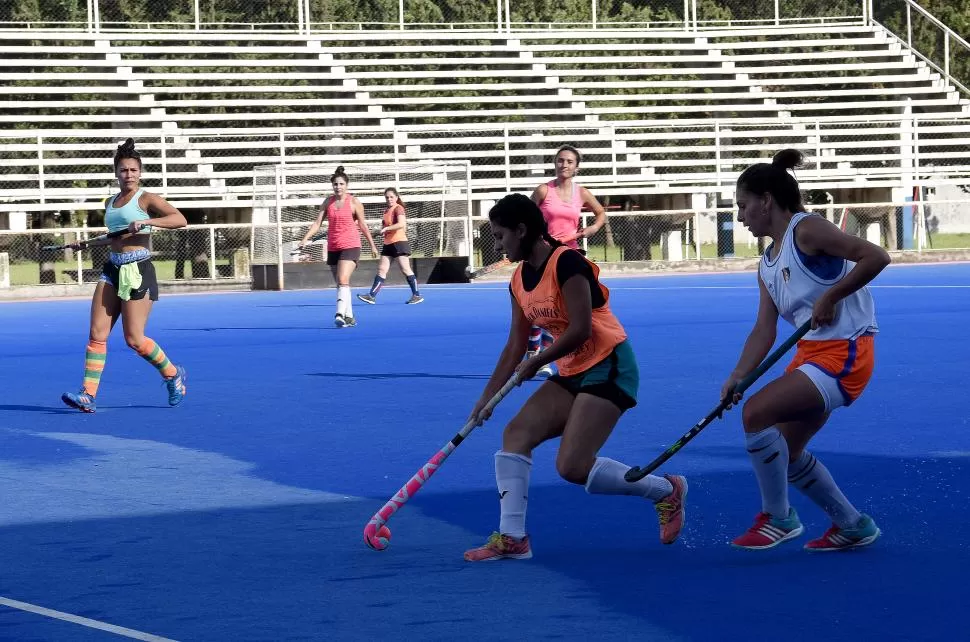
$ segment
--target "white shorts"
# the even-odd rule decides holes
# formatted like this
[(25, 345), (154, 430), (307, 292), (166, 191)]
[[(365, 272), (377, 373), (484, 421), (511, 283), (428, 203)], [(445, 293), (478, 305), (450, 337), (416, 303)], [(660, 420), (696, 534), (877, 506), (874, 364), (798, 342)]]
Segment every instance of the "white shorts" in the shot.
[(839, 383), (838, 379), (825, 372), (818, 367), (810, 363), (806, 363), (798, 366), (797, 370), (803, 372), (812, 382), (818, 390), (823, 400), (825, 407), (825, 412), (829, 413), (835, 409), (842, 407), (846, 405), (846, 400)]

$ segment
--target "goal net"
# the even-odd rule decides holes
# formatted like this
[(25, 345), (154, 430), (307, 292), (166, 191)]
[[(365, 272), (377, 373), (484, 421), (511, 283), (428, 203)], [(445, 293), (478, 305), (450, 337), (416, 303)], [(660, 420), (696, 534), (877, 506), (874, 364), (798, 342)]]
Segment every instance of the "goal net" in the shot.
[[(413, 257), (469, 256), (471, 251), (471, 203), (470, 164), (466, 161), (444, 163), (344, 164), (344, 170), (349, 179), (348, 191), (359, 199), (364, 207), (366, 221), (379, 251), (383, 245), (379, 230), (385, 208), (384, 191), (390, 187), (396, 188), (406, 208), (407, 234)], [(324, 199), (333, 193), (329, 179), (339, 164), (288, 164), (254, 167), (251, 249), (253, 265), (278, 264), (301, 260), (326, 261), (326, 216), (308, 251), (301, 254), (295, 250), (317, 216)], [(361, 243), (361, 259), (374, 258), (362, 234)]]

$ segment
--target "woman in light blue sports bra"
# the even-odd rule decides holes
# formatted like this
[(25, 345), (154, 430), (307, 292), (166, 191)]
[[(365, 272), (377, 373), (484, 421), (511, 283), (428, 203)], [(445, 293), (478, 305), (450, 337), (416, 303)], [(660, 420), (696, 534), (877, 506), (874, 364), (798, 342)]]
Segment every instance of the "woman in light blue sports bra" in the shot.
[(169, 404), (176, 407), (186, 395), (185, 369), (172, 363), (158, 344), (145, 335), (145, 329), (154, 301), (158, 301), (158, 285), (149, 247), (149, 233), (152, 227), (175, 229), (185, 227), (187, 223), (183, 214), (159, 195), (149, 193), (140, 188), (142, 162), (132, 138), (128, 138), (117, 150), (114, 159), (115, 174), (119, 182), (120, 192), (106, 201), (105, 223), (110, 233), (128, 229), (127, 234), (104, 240), (88, 242), (85, 246), (110, 244), (110, 258), (105, 263), (93, 297), (82, 389), (77, 393), (65, 392), (61, 399), (69, 406), (91, 413), (96, 411), (95, 400), (106, 357), (106, 341), (117, 319), (121, 317), (127, 344), (160, 372), (167, 386)]

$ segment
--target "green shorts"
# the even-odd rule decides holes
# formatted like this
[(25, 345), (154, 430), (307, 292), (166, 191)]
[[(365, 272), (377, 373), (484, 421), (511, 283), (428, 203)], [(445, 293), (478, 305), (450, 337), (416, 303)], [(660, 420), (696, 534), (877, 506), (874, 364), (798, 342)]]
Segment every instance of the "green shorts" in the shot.
[(639, 372), (634, 353), (628, 340), (624, 340), (603, 360), (585, 371), (571, 376), (553, 375), (548, 380), (558, 384), (575, 396), (581, 393), (593, 395), (612, 402), (623, 411), (636, 406), (639, 381)]

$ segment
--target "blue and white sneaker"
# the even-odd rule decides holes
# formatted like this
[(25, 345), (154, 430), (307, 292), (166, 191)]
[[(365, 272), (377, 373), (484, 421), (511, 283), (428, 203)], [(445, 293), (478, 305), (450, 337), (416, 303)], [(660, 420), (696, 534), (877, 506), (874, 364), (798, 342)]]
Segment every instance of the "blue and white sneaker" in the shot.
[(86, 413), (94, 413), (96, 409), (95, 397), (87, 393), (83, 389), (77, 393), (64, 392), (61, 397), (62, 401), (67, 405)]
[(835, 525), (828, 529), (822, 537), (809, 541), (804, 547), (807, 551), (818, 552), (827, 552), (843, 550), (867, 546), (875, 541), (882, 533), (872, 518), (866, 514), (862, 514), (861, 518), (854, 528), (840, 528)]
[(186, 372), (183, 366), (177, 366), (175, 375), (169, 378), (163, 379), (168, 389), (169, 396), (168, 401), (170, 406), (177, 406), (183, 401), (187, 393), (186, 382)]

